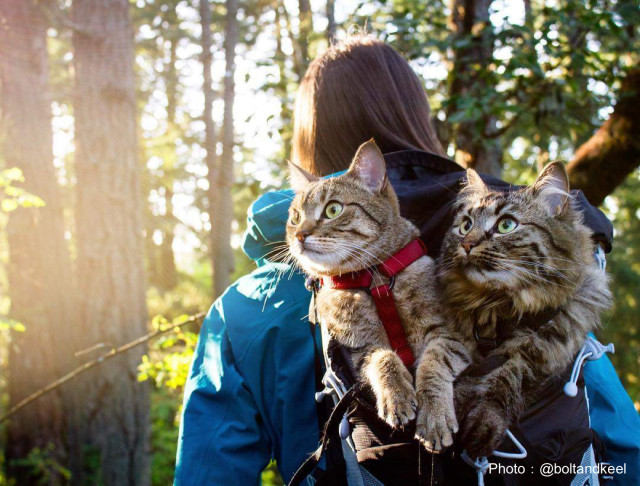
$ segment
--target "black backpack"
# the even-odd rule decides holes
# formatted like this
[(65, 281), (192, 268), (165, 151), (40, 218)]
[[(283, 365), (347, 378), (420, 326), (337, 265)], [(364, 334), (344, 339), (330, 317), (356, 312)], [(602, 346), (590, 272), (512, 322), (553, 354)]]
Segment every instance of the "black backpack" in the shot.
[[(317, 394), (318, 410), (324, 430), (319, 448), (301, 465), (289, 485), (308, 484), (339, 486), (462, 485), (512, 486), (604, 484), (606, 478), (594, 474), (580, 473), (578, 466), (593, 466), (604, 461), (605, 449), (597, 434), (590, 427), (587, 393), (580, 372), (584, 359), (599, 357), (606, 349), (590, 338), (588, 344), (600, 350), (588, 356), (582, 351), (577, 364), (568, 368), (562, 375), (550, 378), (539, 388), (537, 401), (530, 405), (517, 424), (512, 425), (497, 454), (482, 463), (470, 460), (457, 444), (440, 454), (429, 453), (414, 437), (414, 425), (395, 430), (378, 417), (371, 392), (367, 387), (355, 380), (355, 370), (348, 351), (329, 337), (323, 328), (322, 337), (322, 355), (316, 345)], [(473, 374), (487, 374), (502, 363), (489, 359), (471, 368)], [(310, 311), (312, 331), (315, 337), (314, 323), (317, 319), (313, 298)], [(568, 386), (573, 389), (570, 397), (565, 390)]]
[[(354, 368), (348, 352), (322, 332), (322, 348), (316, 346), (316, 385), (320, 428), (324, 431), (319, 448), (309, 456), (293, 477), (290, 484), (345, 485), (353, 486), (406, 485), (476, 485), (481, 481), (488, 485), (596, 484), (593, 476), (577, 478), (575, 474), (556, 474), (546, 477), (540, 473), (541, 464), (551, 463), (560, 468), (594, 464), (603, 460), (605, 449), (594, 431), (589, 428), (588, 402), (582, 378), (574, 376), (569, 368), (564, 375), (548, 380), (539, 391), (540, 399), (527, 410), (518, 424), (511, 427), (512, 437), (527, 451), (526, 458), (516, 459), (520, 451), (510, 438), (506, 438), (500, 448), (508, 457), (492, 457), (488, 460), (494, 465), (472, 463), (456, 445), (441, 454), (430, 454), (414, 438), (412, 427), (394, 430), (378, 417), (370, 390), (354, 381)], [(455, 198), (465, 180), (465, 171), (451, 160), (424, 152), (411, 150), (386, 154), (387, 174), (398, 196), (402, 214), (417, 225), (431, 256), (437, 257), (444, 234), (451, 224)], [(602, 212), (588, 203), (582, 193), (574, 191), (574, 197), (584, 216), (585, 223), (593, 230), (593, 239), (610, 252), (613, 228)], [(494, 188), (508, 191), (516, 188), (503, 181), (483, 175), (485, 182)], [(577, 383), (576, 397), (568, 397), (562, 389), (571, 377)], [(488, 373), (498, 364), (487, 361), (482, 367), (474, 366), (474, 370)], [(311, 309), (312, 333), (315, 339), (315, 310), (313, 300)]]

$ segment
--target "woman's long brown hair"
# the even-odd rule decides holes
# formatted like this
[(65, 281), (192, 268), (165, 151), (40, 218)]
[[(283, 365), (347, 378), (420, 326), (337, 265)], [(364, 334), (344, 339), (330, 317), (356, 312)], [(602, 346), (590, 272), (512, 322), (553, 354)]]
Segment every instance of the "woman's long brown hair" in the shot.
[(422, 84), (405, 59), (391, 47), (369, 36), (357, 35), (333, 46), (321, 56), (311, 63), (301, 83), (296, 100), (292, 149), (292, 161), (315, 175), (325, 175), (347, 168), (358, 147), (373, 137), (383, 153), (407, 149), (417, 149), (445, 155), (430, 120), (430, 107)]

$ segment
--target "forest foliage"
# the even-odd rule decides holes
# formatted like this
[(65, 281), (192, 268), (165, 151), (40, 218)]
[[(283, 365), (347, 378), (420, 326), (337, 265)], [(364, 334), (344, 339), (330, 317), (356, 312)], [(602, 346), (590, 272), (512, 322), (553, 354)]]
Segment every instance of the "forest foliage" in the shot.
[[(425, 84), (439, 137), (450, 156), (463, 165), (472, 166), (518, 184), (529, 183), (543, 164), (554, 159), (570, 160), (614, 112), (621, 99), (636, 96), (640, 86), (622, 89), (622, 82), (638, 65), (640, 13), (636, 0), (526, 0), (522, 2), (441, 0), (309, 1), (232, 0), (208, 2), (210, 18), (202, 22), (199, 0), (137, 0), (128, 2), (134, 39), (132, 57), (134, 70), (140, 224), (149, 329), (158, 329), (207, 309), (221, 290), (213, 288), (212, 255), (220, 254), (215, 245), (226, 245), (233, 255), (233, 265), (224, 276), (228, 283), (256, 268), (239, 248), (248, 206), (262, 192), (283, 187), (292, 131), (291, 116), (295, 92), (309, 61), (328, 47), (330, 38), (364, 30), (384, 40), (406, 56)], [(603, 162), (608, 171), (623, 171), (624, 184), (610, 187), (602, 208), (615, 224), (616, 238), (608, 263), (616, 302), (599, 337), (615, 343), (614, 364), (636, 407), (640, 409), (640, 326), (638, 322), (640, 296), (640, 155), (621, 170), (616, 159)], [(72, 261), (78, 257), (78, 163), (76, 156), (75, 53), (80, 43), (70, 1), (35, 2), (47, 26), (46, 32), (52, 119), (52, 161), (57, 187), (60, 191), (65, 240)], [(192, 323), (153, 340), (136, 366), (137, 379), (151, 388), (151, 485), (167, 485), (172, 481), (183, 389), (199, 328)], [(9, 350), (16, 335), (34, 331), (38, 325), (12, 319), (8, 270), (12, 258), (7, 235), (11, 216), (44, 208), (50, 201), (24, 188), (24, 173), (0, 152), (0, 383), (3, 409), (11, 403), (8, 369)], [(56, 453), (45, 446), (32, 449), (17, 465), (29, 469), (33, 484), (65, 484), (71, 472)], [(212, 119), (204, 119), (203, 59), (203, 24), (211, 28)], [(214, 210), (222, 206), (213, 188), (227, 180), (232, 213), (223, 218)], [(280, 484), (273, 463), (263, 475), (264, 484)], [(0, 143), (8, 143), (3, 134), (9, 121), (5, 115), (0, 124)], [(229, 31), (236, 38), (229, 63)], [(627, 138), (621, 142), (638, 151), (637, 142)], [(12, 484), (10, 478), (1, 478), (0, 484)], [(232, 24), (227, 13), (237, 11)]]

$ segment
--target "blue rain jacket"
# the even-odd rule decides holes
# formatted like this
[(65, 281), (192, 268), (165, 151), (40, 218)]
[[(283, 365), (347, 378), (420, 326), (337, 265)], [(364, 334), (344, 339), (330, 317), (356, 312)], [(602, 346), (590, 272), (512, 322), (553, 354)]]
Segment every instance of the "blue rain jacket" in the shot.
[[(289, 190), (264, 194), (248, 211), (248, 227), (243, 244), (243, 251), (257, 263), (257, 269), (233, 284), (212, 306), (203, 324), (186, 386), (178, 447), (175, 486), (232, 485), (246, 486), (259, 483), (261, 472), (274, 458), (286, 483), (309, 453), (316, 449), (320, 435), (315, 400), (314, 343), (307, 319), (310, 297), (304, 286), (304, 277), (285, 264), (268, 262), (265, 257), (274, 249), (273, 243), (283, 241), (288, 208), (292, 194)], [(615, 465), (626, 465), (626, 475), (616, 477), (616, 485), (640, 485), (640, 418), (607, 357), (586, 364), (584, 373), (590, 401), (592, 425), (606, 444), (610, 461)], [(408, 193), (412, 198), (418, 186), (403, 182), (407, 166), (391, 164), (389, 176), (405, 206)], [(441, 177), (437, 187), (447, 186)], [(386, 156), (388, 167), (392, 161)]]

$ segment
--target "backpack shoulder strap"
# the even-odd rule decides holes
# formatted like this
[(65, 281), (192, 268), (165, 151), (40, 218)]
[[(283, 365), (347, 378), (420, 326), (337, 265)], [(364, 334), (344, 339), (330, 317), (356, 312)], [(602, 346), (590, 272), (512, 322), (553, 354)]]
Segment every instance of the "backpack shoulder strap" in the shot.
[(357, 383), (349, 389), (345, 395), (337, 403), (325, 425), (320, 445), (297, 470), (289, 483), (289, 486), (296, 486), (302, 483), (305, 478), (310, 475), (317, 466), (324, 452), (335, 439), (338, 433), (338, 428), (343, 416), (344, 416), (356, 395), (360, 391), (360, 387)]

